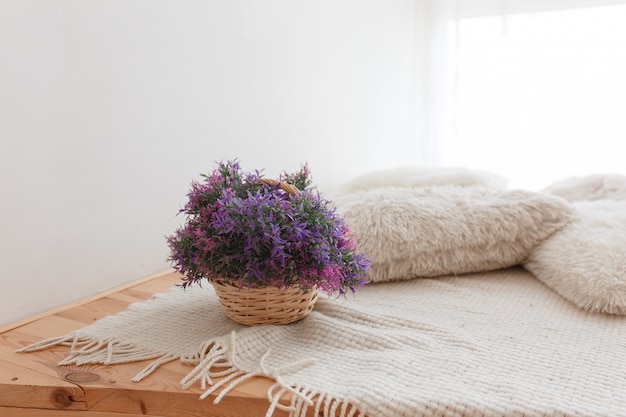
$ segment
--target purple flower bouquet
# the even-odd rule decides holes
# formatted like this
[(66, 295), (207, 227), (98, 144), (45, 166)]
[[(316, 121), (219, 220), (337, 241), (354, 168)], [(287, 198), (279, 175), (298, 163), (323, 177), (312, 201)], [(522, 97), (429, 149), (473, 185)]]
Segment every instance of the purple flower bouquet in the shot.
[[(237, 160), (219, 163), (210, 175), (203, 175), (205, 181), (192, 183), (187, 202), (180, 212), (185, 214), (187, 220), (173, 235), (166, 237), (171, 250), (169, 261), (183, 276), (182, 287), (200, 282), (204, 279), (218, 280), (237, 285), (240, 289), (273, 287), (285, 289), (297, 284), (302, 290), (319, 289), (329, 294), (353, 292), (364, 284), (369, 261), (355, 250), (355, 245), (342, 218), (336, 214), (334, 206), (311, 187), (310, 173), (306, 165), (294, 174), (283, 173), (277, 181), (264, 181), (258, 171), (251, 173), (243, 172)], [(287, 187), (298, 192), (286, 192)]]

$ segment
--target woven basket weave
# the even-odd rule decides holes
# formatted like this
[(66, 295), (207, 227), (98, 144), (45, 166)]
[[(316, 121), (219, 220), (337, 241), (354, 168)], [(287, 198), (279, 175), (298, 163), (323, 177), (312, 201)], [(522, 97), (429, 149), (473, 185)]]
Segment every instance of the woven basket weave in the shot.
[(296, 285), (292, 286), (285, 290), (272, 287), (260, 288), (241, 288), (235, 283), (227, 283), (221, 280), (213, 279), (211, 281), (215, 289), (226, 316), (238, 323), (250, 326), (266, 324), (289, 324), (300, 320), (307, 316), (313, 309), (314, 305), (318, 298), (318, 290), (314, 289), (304, 292)]
[[(313, 310), (314, 305), (318, 298), (318, 289), (312, 289), (305, 292), (298, 285), (294, 285), (284, 290), (273, 287), (253, 288), (239, 288), (238, 284), (225, 282), (219, 279), (211, 279), (224, 311), (227, 316), (235, 322), (249, 326), (267, 324), (287, 324), (295, 322), (304, 318)], [(272, 179), (262, 178), (257, 182), (271, 186), (276, 186), (293, 196), (297, 194), (299, 190), (293, 185)]]

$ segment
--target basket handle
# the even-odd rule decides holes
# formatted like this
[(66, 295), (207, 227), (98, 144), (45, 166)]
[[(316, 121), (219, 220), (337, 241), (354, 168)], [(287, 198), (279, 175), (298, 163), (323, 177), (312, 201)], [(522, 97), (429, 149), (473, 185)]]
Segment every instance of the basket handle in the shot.
[(294, 185), (279, 181), (274, 179), (266, 178), (260, 178), (256, 181), (260, 184), (263, 184), (271, 186), (277, 186), (292, 196), (295, 196), (300, 190)]

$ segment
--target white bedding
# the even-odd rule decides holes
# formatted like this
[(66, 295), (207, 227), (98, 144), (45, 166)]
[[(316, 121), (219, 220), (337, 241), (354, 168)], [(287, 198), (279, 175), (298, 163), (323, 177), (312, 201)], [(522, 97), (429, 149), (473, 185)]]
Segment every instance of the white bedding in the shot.
[(591, 313), (581, 310), (544, 285), (528, 272), (519, 267), (505, 270), (454, 277), (410, 280), (387, 284), (373, 284), (344, 303), (372, 314), (393, 315), (400, 309), (423, 327), (424, 347), (415, 352), (413, 365), (418, 371), (407, 389), (413, 392), (412, 408), (402, 415), (421, 416), (578, 416), (626, 416), (626, 317)]
[[(315, 416), (422, 417), (569, 417), (626, 416), (626, 316), (586, 313), (557, 294), (521, 267), (463, 276), (420, 279), (372, 284), (348, 299), (321, 298), (310, 316), (289, 326), (241, 326), (225, 318), (212, 287), (175, 288), (148, 301), (131, 305), (127, 311), (98, 321), (71, 334), (39, 343), (25, 350), (46, 348), (55, 344), (67, 344), (71, 350), (64, 364), (100, 363), (111, 364), (152, 358), (155, 362), (135, 378), (147, 378), (158, 365), (176, 359), (197, 365), (183, 382), (187, 384), (204, 384), (205, 391), (220, 396), (251, 375), (264, 375), (277, 381), (268, 394), (267, 416), (272, 416), (277, 399), (289, 389), (295, 400), (288, 409), (290, 417), (304, 416), (308, 408)], [(230, 375), (223, 385), (214, 384), (216, 374)]]

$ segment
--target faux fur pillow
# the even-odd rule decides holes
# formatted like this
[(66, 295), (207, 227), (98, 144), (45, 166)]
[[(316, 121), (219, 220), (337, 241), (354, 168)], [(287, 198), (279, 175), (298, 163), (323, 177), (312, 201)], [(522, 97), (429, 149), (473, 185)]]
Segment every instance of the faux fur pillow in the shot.
[(566, 179), (555, 183), (543, 190), (545, 192), (560, 196), (571, 202), (582, 201), (605, 200), (619, 200), (626, 201), (626, 176), (618, 175), (593, 175), (585, 177), (578, 177)]
[(479, 185), (495, 189), (504, 189), (507, 182), (505, 178), (489, 172), (465, 168), (408, 166), (384, 170), (374, 171), (361, 175), (343, 184), (339, 189), (339, 194), (393, 186), (410, 187), (422, 187), (440, 185), (447, 185), (468, 186)]
[(461, 186), (449, 185), (419, 188), (401, 187), (377, 188), (345, 194), (335, 200), (338, 211), (352, 230), (358, 249), (364, 252), (371, 261), (371, 269), (368, 279), (372, 282), (466, 273), (498, 269), (521, 263), (535, 246), (564, 226), (570, 220), (571, 210), (569, 204), (561, 198), (549, 195), (524, 191), (502, 191), (479, 186)]
[(574, 220), (562, 230), (555, 234), (533, 250), (523, 266), (548, 286), (578, 306), (588, 311), (618, 314), (626, 314), (626, 179), (621, 176), (596, 176), (565, 180), (545, 189), (558, 193), (574, 201)]

